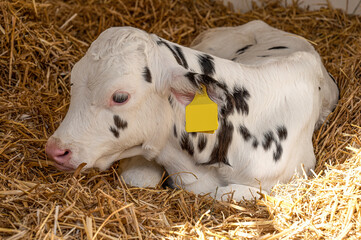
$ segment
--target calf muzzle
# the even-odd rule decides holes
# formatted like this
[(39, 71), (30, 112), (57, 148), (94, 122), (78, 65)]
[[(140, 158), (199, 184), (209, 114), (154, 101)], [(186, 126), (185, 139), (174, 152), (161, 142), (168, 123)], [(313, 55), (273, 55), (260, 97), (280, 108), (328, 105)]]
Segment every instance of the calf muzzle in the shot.
[(72, 155), (72, 153), (70, 149), (65, 149), (61, 148), (57, 142), (59, 142), (55, 139), (49, 139), (49, 140), (46, 145), (45, 150), (45, 151), (49, 158), (55, 162), (55, 166), (60, 170), (66, 171), (73, 170), (75, 169), (70, 162)]

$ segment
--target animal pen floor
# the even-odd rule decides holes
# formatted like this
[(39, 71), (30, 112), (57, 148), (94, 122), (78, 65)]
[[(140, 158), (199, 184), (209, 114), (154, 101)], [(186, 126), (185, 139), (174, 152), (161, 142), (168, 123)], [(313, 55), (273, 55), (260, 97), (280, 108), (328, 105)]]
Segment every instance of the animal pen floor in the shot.
[[(62, 1), (56, 0), (8, 1), (0, 1), (0, 224), (0, 239), (174, 239), (224, 239), (255, 238), (276, 239), (281, 238), (324, 239), (361, 238), (361, 116), (361, 17), (348, 15), (338, 10), (326, 9), (310, 12), (293, 6), (283, 7), (276, 3), (272, 3), (244, 14), (238, 14), (212, 1), (188, 0), (181, 1), (167, 0), (98, 0), (90, 1), (80, 0)], [(318, 176), (310, 178), (298, 177), (288, 184), (276, 186), (272, 195), (258, 201), (230, 202), (217, 202), (208, 196), (198, 196), (181, 190), (161, 189), (143, 189), (127, 187), (119, 180), (116, 163), (110, 170), (103, 172), (92, 170), (82, 173), (68, 173), (58, 172), (47, 159), (44, 152), (44, 145), (64, 117), (69, 103), (70, 71), (75, 62), (83, 55), (93, 40), (105, 29), (112, 26), (130, 25), (155, 33), (164, 38), (187, 46), (195, 36), (206, 29), (214, 27), (239, 25), (255, 19), (260, 19), (275, 27), (300, 35), (308, 39), (321, 55), (328, 70), (335, 78), (340, 88), (341, 96), (338, 106), (319, 131), (315, 132), (313, 139), (315, 151), (318, 160), (315, 172)]]

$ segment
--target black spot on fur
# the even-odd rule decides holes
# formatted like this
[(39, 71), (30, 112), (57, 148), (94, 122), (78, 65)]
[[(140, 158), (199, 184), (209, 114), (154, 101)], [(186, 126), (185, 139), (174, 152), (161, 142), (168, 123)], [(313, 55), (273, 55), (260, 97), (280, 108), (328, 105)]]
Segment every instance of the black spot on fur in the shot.
[(333, 81), (335, 84), (336, 82), (333, 76), (332, 77), (332, 73), (331, 75), (328, 71), (328, 73), (330, 77)]
[(203, 74), (198, 74), (197, 77), (197, 79), (201, 84), (209, 86), (210, 85), (216, 85), (221, 88), (223, 89), (224, 87), (224, 85), (223, 85), (215, 80), (215, 79), (207, 75)]
[(262, 143), (264, 150), (268, 150), (271, 146), (272, 142), (274, 141), (274, 137), (273, 132), (270, 131), (264, 134), (264, 141)]
[(263, 58), (270, 57), (270, 55), (259, 55), (261, 56), (256, 56), (259, 57)]
[[(328, 73), (330, 77), (336, 85), (338, 90), (338, 94), (340, 91), (340, 89), (337, 83), (332, 75), (332, 73), (331, 75), (328, 71)], [(332, 110), (333, 112), (335, 110), (337, 105), (335, 105)], [(341, 96), (339, 93), (338, 95), (338, 99), (339, 101)]]
[(321, 87), (318, 87), (319, 91), (321, 91)]
[(250, 95), (248, 91), (244, 88), (235, 88), (234, 91), (233, 95), (235, 100), (235, 106), (239, 114), (240, 110), (243, 114), (248, 115), (249, 111), (249, 107), (247, 101), (250, 97)]
[(237, 60), (236, 56), (235, 58), (232, 58), (231, 61), (236, 61)]
[(238, 112), (243, 112), (241, 113), (248, 116), (249, 111), (249, 107), (247, 101), (250, 97), (248, 90), (242, 87), (236, 87), (233, 92), (233, 94), (230, 94), (225, 84), (220, 82), (209, 76), (204, 74), (200, 74), (192, 72), (189, 72), (184, 75), (194, 87), (199, 88), (203, 85), (209, 87), (213, 87), (222, 89), (224, 94), (225, 100), (221, 107), (220, 112), (223, 117), (226, 117), (234, 112), (234, 109), (237, 109)]
[(246, 46), (236, 51), (236, 54), (240, 55), (241, 54), (242, 54), (249, 48), (253, 46), (254, 45), (246, 45)]
[(175, 46), (175, 48), (174, 46), (175, 50), (181, 61), (181, 65), (185, 68), (188, 69), (188, 64), (185, 58), (182, 50), (179, 46)]
[(177, 187), (174, 183), (173, 179), (169, 176), (168, 172), (165, 171), (162, 181), (162, 187), (164, 188), (168, 188), (166, 187), (173, 189), (177, 188)]
[(245, 141), (251, 140), (250, 139), (252, 136), (250, 132), (249, 131), (245, 126), (241, 125), (240, 127), (239, 125), (239, 131)]
[(281, 145), (277, 143), (276, 144), (276, 150), (277, 151), (273, 152), (273, 158), (276, 162), (281, 158), (283, 151), (283, 149)]
[(113, 117), (115, 126), (119, 129), (123, 129), (127, 128), (128, 124), (126, 121), (121, 119), (118, 115), (114, 115)]
[[(236, 105), (236, 101), (234, 96), (230, 94), (228, 90), (226, 85), (224, 83), (220, 82), (209, 76), (204, 74), (200, 74), (192, 72), (187, 72), (184, 76), (186, 77), (193, 86), (199, 89), (200, 89), (201, 85), (205, 85), (208, 88), (219, 88), (223, 91), (225, 99), (224, 103), (220, 108), (220, 112), (223, 117), (227, 117), (229, 115), (234, 112), (234, 106)], [(242, 91), (239, 95), (236, 91), (236, 97), (243, 97), (246, 101), (249, 97), (249, 94), (247, 90), (242, 90)], [(239, 107), (239, 109), (243, 109), (247, 114), (248, 112), (248, 107), (247, 103), (239, 102), (241, 103), (237, 103)]]
[(193, 156), (194, 154), (194, 148), (192, 143), (190, 139), (189, 140), (189, 135), (185, 132), (182, 133), (180, 144), (182, 149), (182, 150), (186, 150), (187, 151), (189, 155)]
[(202, 152), (206, 146), (207, 142), (207, 138), (202, 134), (201, 134), (198, 139), (198, 146), (199, 152)]
[(119, 138), (119, 132), (116, 128), (112, 127), (109, 128), (109, 129), (113, 134), (116, 138)]
[(113, 117), (114, 123), (116, 127), (110, 127), (110, 129), (109, 129), (113, 134), (116, 138), (119, 138), (119, 129), (123, 129), (127, 128), (128, 125), (126, 121), (122, 120), (118, 115), (114, 115)]
[(284, 49), (288, 49), (288, 47), (284, 46), (274, 46), (276, 47), (272, 47), (267, 50), (271, 50)]
[(259, 143), (258, 144), (258, 140), (254, 137), (253, 139), (252, 146), (256, 149), (257, 148)]
[(279, 138), (280, 141), (282, 141), (286, 139), (288, 134), (288, 132), (285, 126), (280, 126), (282, 127), (278, 127), (277, 130), (277, 134)]
[(210, 156), (210, 160), (209, 162), (204, 164), (205, 165), (219, 163), (223, 163), (227, 165), (229, 165), (228, 158), (227, 159), (228, 151), (229, 147), (231, 143), (234, 129), (234, 127), (231, 122), (226, 121), (228, 120), (223, 120), (221, 125), (218, 131), (217, 138), (217, 142)]
[(220, 110), (221, 115), (225, 118), (234, 112), (234, 106), (233, 108), (234, 104), (235, 106), (234, 99), (230, 94), (226, 94), (226, 99), (225, 103), (221, 108), (221, 112)]
[(157, 41), (157, 44), (160, 45), (164, 45), (169, 49), (179, 65), (184, 66), (181, 64), (183, 64), (180, 58), (170, 45), (166, 42), (161, 39)]
[(197, 136), (197, 132), (192, 132), (190, 133), (192, 137), (196, 137)]
[(214, 74), (215, 70), (214, 65), (214, 58), (212, 56), (205, 54), (198, 56), (198, 60), (201, 67), (202, 72), (206, 75), (210, 75)]
[(196, 80), (196, 76), (197, 74), (193, 72), (189, 72), (185, 74), (185, 76), (192, 84), (193, 85), (197, 87), (199, 87), (199, 85)]
[(282, 146), (280, 142), (286, 139), (288, 134), (287, 130), (285, 126), (279, 126), (276, 131), (279, 141), (276, 139), (272, 131), (269, 131), (264, 134), (264, 140), (262, 143), (264, 150), (266, 150), (270, 149), (273, 141), (275, 144), (276, 149), (275, 150), (273, 153), (273, 158), (276, 162), (281, 158), (283, 151), (283, 150)]
[(152, 82), (152, 78), (151, 73), (148, 67), (144, 67), (143, 74), (143, 78), (144, 76), (145, 81), (150, 83)]
[(178, 136), (177, 131), (175, 124), (173, 126), (173, 133), (175, 138), (179, 137)]
[(203, 74), (196, 73), (192, 72), (187, 72), (184, 76), (188, 79), (191, 84), (197, 88), (200, 88), (202, 84), (208, 87), (211, 86), (220, 88), (225, 91), (227, 91), (226, 89), (226, 85), (217, 81), (213, 78), (207, 75)]
[(174, 104), (173, 99), (171, 96), (168, 96), (168, 101), (171, 107), (174, 108)]

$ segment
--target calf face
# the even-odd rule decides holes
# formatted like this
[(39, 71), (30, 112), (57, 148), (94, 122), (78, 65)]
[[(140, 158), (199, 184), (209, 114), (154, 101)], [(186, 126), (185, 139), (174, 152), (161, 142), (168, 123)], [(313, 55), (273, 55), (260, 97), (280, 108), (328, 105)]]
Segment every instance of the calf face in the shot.
[(166, 133), (170, 127), (169, 120), (171, 116), (169, 104), (163, 104), (168, 100), (156, 93), (153, 81), (153, 76), (144, 55), (145, 48), (144, 41), (136, 41), (130, 33), (138, 30), (123, 28), (121, 29), (110, 29), (101, 34), (97, 40), (93, 43), (86, 54), (74, 67), (71, 74), (71, 101), (67, 115), (57, 130), (50, 138), (46, 146), (46, 151), (49, 157), (55, 161), (58, 168), (62, 170), (71, 170), (77, 168), (83, 161), (87, 164), (85, 168), (96, 167), (102, 169), (106, 169), (116, 160), (140, 154), (148, 158), (154, 157), (159, 151), (160, 147), (166, 140)]

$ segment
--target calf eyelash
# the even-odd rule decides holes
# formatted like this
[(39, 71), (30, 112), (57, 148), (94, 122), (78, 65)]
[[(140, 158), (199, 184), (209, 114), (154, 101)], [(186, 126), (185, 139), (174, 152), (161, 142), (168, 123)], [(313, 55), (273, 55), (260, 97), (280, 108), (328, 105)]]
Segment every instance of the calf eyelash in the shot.
[(113, 105), (119, 105), (124, 104), (129, 100), (130, 96), (127, 92), (116, 92), (112, 95), (112, 99), (111, 100)]

